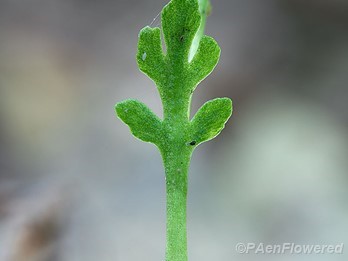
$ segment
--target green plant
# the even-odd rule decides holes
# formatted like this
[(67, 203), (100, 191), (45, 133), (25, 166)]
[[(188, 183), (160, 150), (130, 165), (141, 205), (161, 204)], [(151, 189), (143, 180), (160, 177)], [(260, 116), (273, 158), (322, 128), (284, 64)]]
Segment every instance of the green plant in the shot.
[(167, 50), (165, 55), (162, 49), (160, 28), (154, 28), (146, 27), (141, 30), (139, 36), (137, 59), (139, 69), (152, 79), (157, 86), (162, 101), (164, 114), (163, 121), (159, 118), (144, 104), (135, 100), (126, 100), (115, 105), (116, 112), (119, 118), (128, 125), (133, 135), (141, 140), (155, 144), (160, 150), (164, 164), (166, 181), (167, 205), (167, 230), (166, 261), (187, 261), (186, 203), (187, 199), (187, 179), (191, 156), (193, 151), (200, 143), (210, 140), (219, 134), (232, 113), (232, 101), (228, 98), (219, 98), (209, 101), (202, 106), (191, 121), (190, 117), (190, 106), (192, 94), (199, 82), (209, 75), (218, 62), (220, 54), (220, 48), (213, 38), (203, 35), (206, 16), (210, 6), (207, 0), (178, 0), (173, 0), (162, 10), (162, 29)]

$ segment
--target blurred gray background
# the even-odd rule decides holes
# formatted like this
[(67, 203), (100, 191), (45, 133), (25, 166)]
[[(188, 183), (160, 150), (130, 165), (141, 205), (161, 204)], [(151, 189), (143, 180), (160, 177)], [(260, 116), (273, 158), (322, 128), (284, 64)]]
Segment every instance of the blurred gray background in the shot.
[[(160, 155), (154, 146), (136, 140), (114, 114), (114, 104), (126, 98), (141, 99), (161, 117), (161, 103), (154, 84), (138, 70), (135, 60), (138, 31), (152, 21), (168, 1), (160, 0), (129, 1), (91, 0), (1, 0), (0, 5), (0, 261), (27, 261), (164, 260), (165, 238), (165, 183)], [(197, 89), (193, 98), (192, 114), (208, 99), (227, 96), (234, 100), (234, 114), (219, 137), (199, 147), (193, 155), (189, 181), (188, 225), (189, 259), (202, 261), (219, 260), (347, 260), (347, 255), (240, 255), (234, 249), (238, 242), (274, 244), (289, 242), (300, 244), (348, 244), (348, 189), (348, 2), (343, 0), (212, 0), (213, 9), (205, 33), (212, 36), (221, 44), (222, 54), (218, 67)]]

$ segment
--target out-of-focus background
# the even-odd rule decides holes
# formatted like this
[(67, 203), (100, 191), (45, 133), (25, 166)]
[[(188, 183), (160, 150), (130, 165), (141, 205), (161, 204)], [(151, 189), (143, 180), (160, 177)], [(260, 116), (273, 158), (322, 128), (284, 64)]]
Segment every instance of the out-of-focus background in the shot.
[[(165, 183), (160, 155), (154, 146), (136, 140), (114, 114), (114, 104), (126, 98), (139, 98), (161, 116), (161, 104), (154, 84), (138, 70), (135, 60), (138, 31), (151, 23), (167, 1), (163, 0), (125, 1), (51, 0), (1, 0), (0, 5), (0, 261), (27, 261), (164, 260), (165, 238)], [(208, 20), (206, 33), (218, 41), (222, 49), (221, 60), (214, 72), (197, 88), (193, 100), (193, 114), (208, 99), (227, 96), (234, 100), (234, 114), (219, 137), (199, 147), (194, 154), (189, 178), (188, 235), (190, 260), (347, 260), (348, 253), (340, 255), (240, 255), (234, 249), (238, 242), (277, 244), (288, 242), (299, 244), (348, 244), (348, 4), (345, 0), (212, 0), (213, 10)], [(159, 18), (153, 24), (160, 25)]]

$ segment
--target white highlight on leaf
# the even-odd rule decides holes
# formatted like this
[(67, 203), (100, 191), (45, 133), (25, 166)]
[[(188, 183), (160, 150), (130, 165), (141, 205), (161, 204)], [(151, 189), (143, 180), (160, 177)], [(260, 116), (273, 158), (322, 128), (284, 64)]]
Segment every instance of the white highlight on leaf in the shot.
[(144, 52), (142, 56), (142, 59), (144, 62), (147, 56), (146, 52)]

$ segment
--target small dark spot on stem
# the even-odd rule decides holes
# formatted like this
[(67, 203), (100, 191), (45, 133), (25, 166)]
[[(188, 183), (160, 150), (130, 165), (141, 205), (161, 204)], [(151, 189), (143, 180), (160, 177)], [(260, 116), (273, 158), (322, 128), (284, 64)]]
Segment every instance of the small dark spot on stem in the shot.
[(191, 141), (189, 144), (192, 146), (196, 145), (196, 141)]
[(184, 38), (183, 34), (180, 38), (180, 41), (183, 42)]

